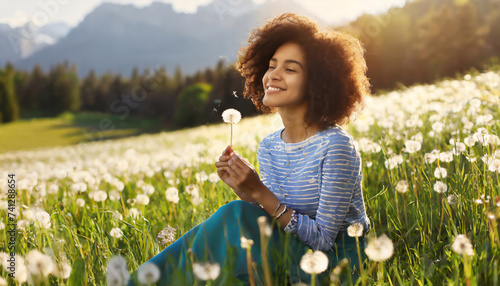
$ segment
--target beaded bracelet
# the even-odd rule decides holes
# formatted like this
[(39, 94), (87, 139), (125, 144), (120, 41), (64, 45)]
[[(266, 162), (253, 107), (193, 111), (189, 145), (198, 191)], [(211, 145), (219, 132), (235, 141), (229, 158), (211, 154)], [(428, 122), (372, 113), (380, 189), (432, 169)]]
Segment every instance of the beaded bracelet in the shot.
[(278, 215), (275, 219), (279, 219), (287, 210), (287, 206), (285, 204), (285, 207), (283, 211), (279, 214)]
[(275, 214), (277, 210), (278, 210), (282, 203), (280, 202), (282, 201), (278, 201), (278, 203), (277, 207), (273, 213), (272, 216), (273, 218)]

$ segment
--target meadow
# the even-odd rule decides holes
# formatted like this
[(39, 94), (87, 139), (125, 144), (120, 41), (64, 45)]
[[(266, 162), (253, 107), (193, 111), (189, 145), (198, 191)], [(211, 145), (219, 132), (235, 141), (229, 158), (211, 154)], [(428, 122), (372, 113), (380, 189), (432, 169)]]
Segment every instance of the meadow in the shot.
[[(0, 250), (4, 267), (0, 272), (0, 285), (42, 284), (51, 285), (107, 285), (107, 266), (110, 258), (122, 256), (130, 273), (167, 245), (210, 216), (221, 206), (238, 197), (217, 177), (214, 163), (229, 143), (230, 125), (222, 124), (107, 141), (83, 143), (71, 146), (12, 152), (0, 154)], [(388, 247), (382, 260), (372, 256), (365, 262), (363, 275), (357, 285), (500, 285), (500, 139), (500, 73), (488, 72), (426, 85), (418, 85), (370, 98), (365, 112), (344, 128), (352, 135), (363, 162), (363, 184), (365, 203), (372, 227), (368, 234), (368, 242), (373, 247), (377, 237), (389, 237), (384, 244), (378, 244), (379, 248)], [(242, 120), (233, 126), (233, 148), (258, 170), (257, 151), (260, 140), (283, 126), (278, 115), (265, 115)], [(17, 232), (14, 248), (16, 254), (16, 279), (8, 278), (8, 250), (12, 236), (9, 225), (14, 222)], [(7, 202), (12, 189), (16, 191), (15, 202)], [(210, 285), (218, 285), (222, 278), (218, 277)], [(337, 274), (332, 272), (332, 286)]]

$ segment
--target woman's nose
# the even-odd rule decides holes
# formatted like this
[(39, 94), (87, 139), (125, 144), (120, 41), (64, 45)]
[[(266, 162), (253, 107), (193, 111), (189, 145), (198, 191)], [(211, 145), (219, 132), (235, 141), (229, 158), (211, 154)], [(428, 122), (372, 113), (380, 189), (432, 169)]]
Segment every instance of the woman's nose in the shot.
[(274, 78), (274, 80), (282, 78), (281, 77), (281, 76), (280, 72), (278, 68), (274, 68), (276, 69), (271, 70), (268, 75), (269, 77), (269, 79), (273, 80)]

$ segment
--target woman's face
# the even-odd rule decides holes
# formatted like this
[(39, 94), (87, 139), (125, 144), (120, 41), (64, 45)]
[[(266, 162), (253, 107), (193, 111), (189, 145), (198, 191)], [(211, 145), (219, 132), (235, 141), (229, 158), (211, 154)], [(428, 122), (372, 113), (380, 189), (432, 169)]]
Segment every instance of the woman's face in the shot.
[(306, 104), (305, 97), (306, 81), (307, 77), (306, 70), (305, 54), (298, 43), (288, 42), (281, 45), (275, 52), (269, 62), (269, 67), (262, 80), (265, 93), (263, 100), (263, 104), (269, 107), (297, 107)]

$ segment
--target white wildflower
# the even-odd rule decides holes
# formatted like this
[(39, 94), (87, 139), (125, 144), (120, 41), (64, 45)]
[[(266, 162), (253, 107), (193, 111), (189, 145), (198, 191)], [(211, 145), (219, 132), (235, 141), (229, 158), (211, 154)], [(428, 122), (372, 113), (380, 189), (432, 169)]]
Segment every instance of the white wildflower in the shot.
[(392, 240), (383, 233), (380, 237), (371, 239), (365, 249), (365, 252), (369, 259), (376, 261), (383, 261), (389, 259), (393, 255), (394, 251), (394, 246)]
[(214, 280), (219, 276), (220, 272), (220, 265), (217, 263), (211, 263), (205, 262), (207, 263), (195, 263), (193, 266), (193, 271), (197, 278), (204, 281), (210, 280)]
[(434, 172), (434, 176), (439, 179), (446, 178), (447, 176), (447, 171), (446, 169), (441, 167), (437, 167)]
[(458, 200), (457, 196), (456, 196), (452, 194), (447, 197), (447, 201), (449, 205), (456, 205), (458, 201)]
[(441, 152), (439, 155), (439, 160), (443, 162), (447, 162), (448, 163), (453, 161), (453, 152), (451, 151), (447, 151), (445, 152)]
[(459, 234), (455, 239), (452, 245), (452, 248), (457, 254), (462, 255), (466, 255), (470, 256), (474, 255), (474, 252), (473, 247), (468, 237), (462, 234)]
[(434, 149), (434, 150), (429, 153), (424, 154), (424, 159), (425, 163), (430, 164), (432, 163), (439, 158), (439, 154), (440, 154), (439, 150)]
[(177, 188), (173, 187), (170, 187), (166, 189), (165, 194), (167, 201), (173, 202), (173, 203), (177, 204), (179, 201), (178, 191)]
[(144, 184), (142, 187), (142, 189), (144, 193), (145, 194), (149, 196), (150, 195), (154, 193), (155, 189), (152, 185), (148, 184)]
[(212, 173), (208, 176), (208, 180), (213, 183), (217, 183), (219, 180), (219, 175), (218, 177), (217, 173)]
[(309, 274), (313, 274), (316, 273), (316, 274), (324, 272), (327, 269), (328, 265), (328, 258), (325, 253), (324, 253), (320, 251), (316, 251), (308, 250), (308, 252), (302, 256), (300, 263), (300, 266), (303, 271)]
[(398, 182), (396, 186), (396, 191), (403, 194), (404, 192), (405, 194), (408, 190), (408, 184), (406, 180), (402, 180), (398, 181)]
[(436, 122), (432, 124), (432, 130), (436, 132), (437, 133), (441, 133), (441, 132), (445, 126), (445, 124), (441, 122)]
[(138, 280), (140, 284), (152, 285), (156, 283), (159, 279), (161, 274), (159, 269), (157, 265), (153, 263), (149, 262), (146, 262), (139, 267), (137, 271), (138, 275), (137, 273)]
[(421, 148), (421, 143), (419, 141), (409, 140), (405, 142), (405, 151), (409, 153), (414, 153), (420, 150)]
[(130, 208), (129, 211), (129, 216), (133, 218), (137, 218), (139, 216), (140, 212), (135, 208)]
[(237, 110), (232, 108), (228, 108), (230, 109), (226, 109), (222, 114), (222, 117), (224, 122), (233, 124), (238, 123), (241, 119), (241, 113)]
[(363, 225), (359, 223), (353, 223), (355, 224), (351, 224), (347, 229), (347, 232), (349, 236), (354, 237), (359, 237), (363, 235)]
[(54, 265), (53, 261), (51, 257), (35, 249), (28, 252), (26, 256), (27, 265), (30, 275), (42, 277), (46, 277), (52, 272)]
[(107, 270), (107, 279), (108, 285), (120, 285), (120, 286), (128, 284), (129, 278), (129, 273), (127, 269), (126, 261), (123, 257), (118, 255), (111, 258), (108, 262), (106, 270)]
[(81, 198), (78, 198), (76, 201), (77, 206), (79, 207), (83, 207), (85, 204), (85, 200)]
[(99, 202), (105, 201), (107, 198), (107, 194), (106, 192), (102, 190), (99, 190), (95, 192), (93, 197), (94, 201)]
[(136, 202), (141, 205), (148, 205), (150, 200), (148, 196), (144, 194), (138, 194), (136, 198)]
[(202, 172), (199, 172), (195, 174), (195, 178), (197, 182), (202, 183), (209, 179), (208, 178), (207, 173), (206, 175), (205, 171), (200, 171)]
[(437, 181), (434, 185), (433, 189), (438, 193), (443, 193), (447, 191), (447, 185), (444, 183), (440, 181)]
[(161, 245), (166, 245), (174, 241), (175, 239), (175, 234), (177, 230), (167, 225), (167, 227), (158, 233), (157, 238), (157, 239)]
[(65, 279), (69, 278), (72, 269), (70, 264), (68, 262), (64, 261), (63, 261), (56, 264), (52, 273), (55, 276), (60, 278)]
[(116, 227), (115, 227), (111, 229), (110, 234), (113, 237), (118, 239), (122, 237), (123, 236), (123, 232), (120, 228)]

